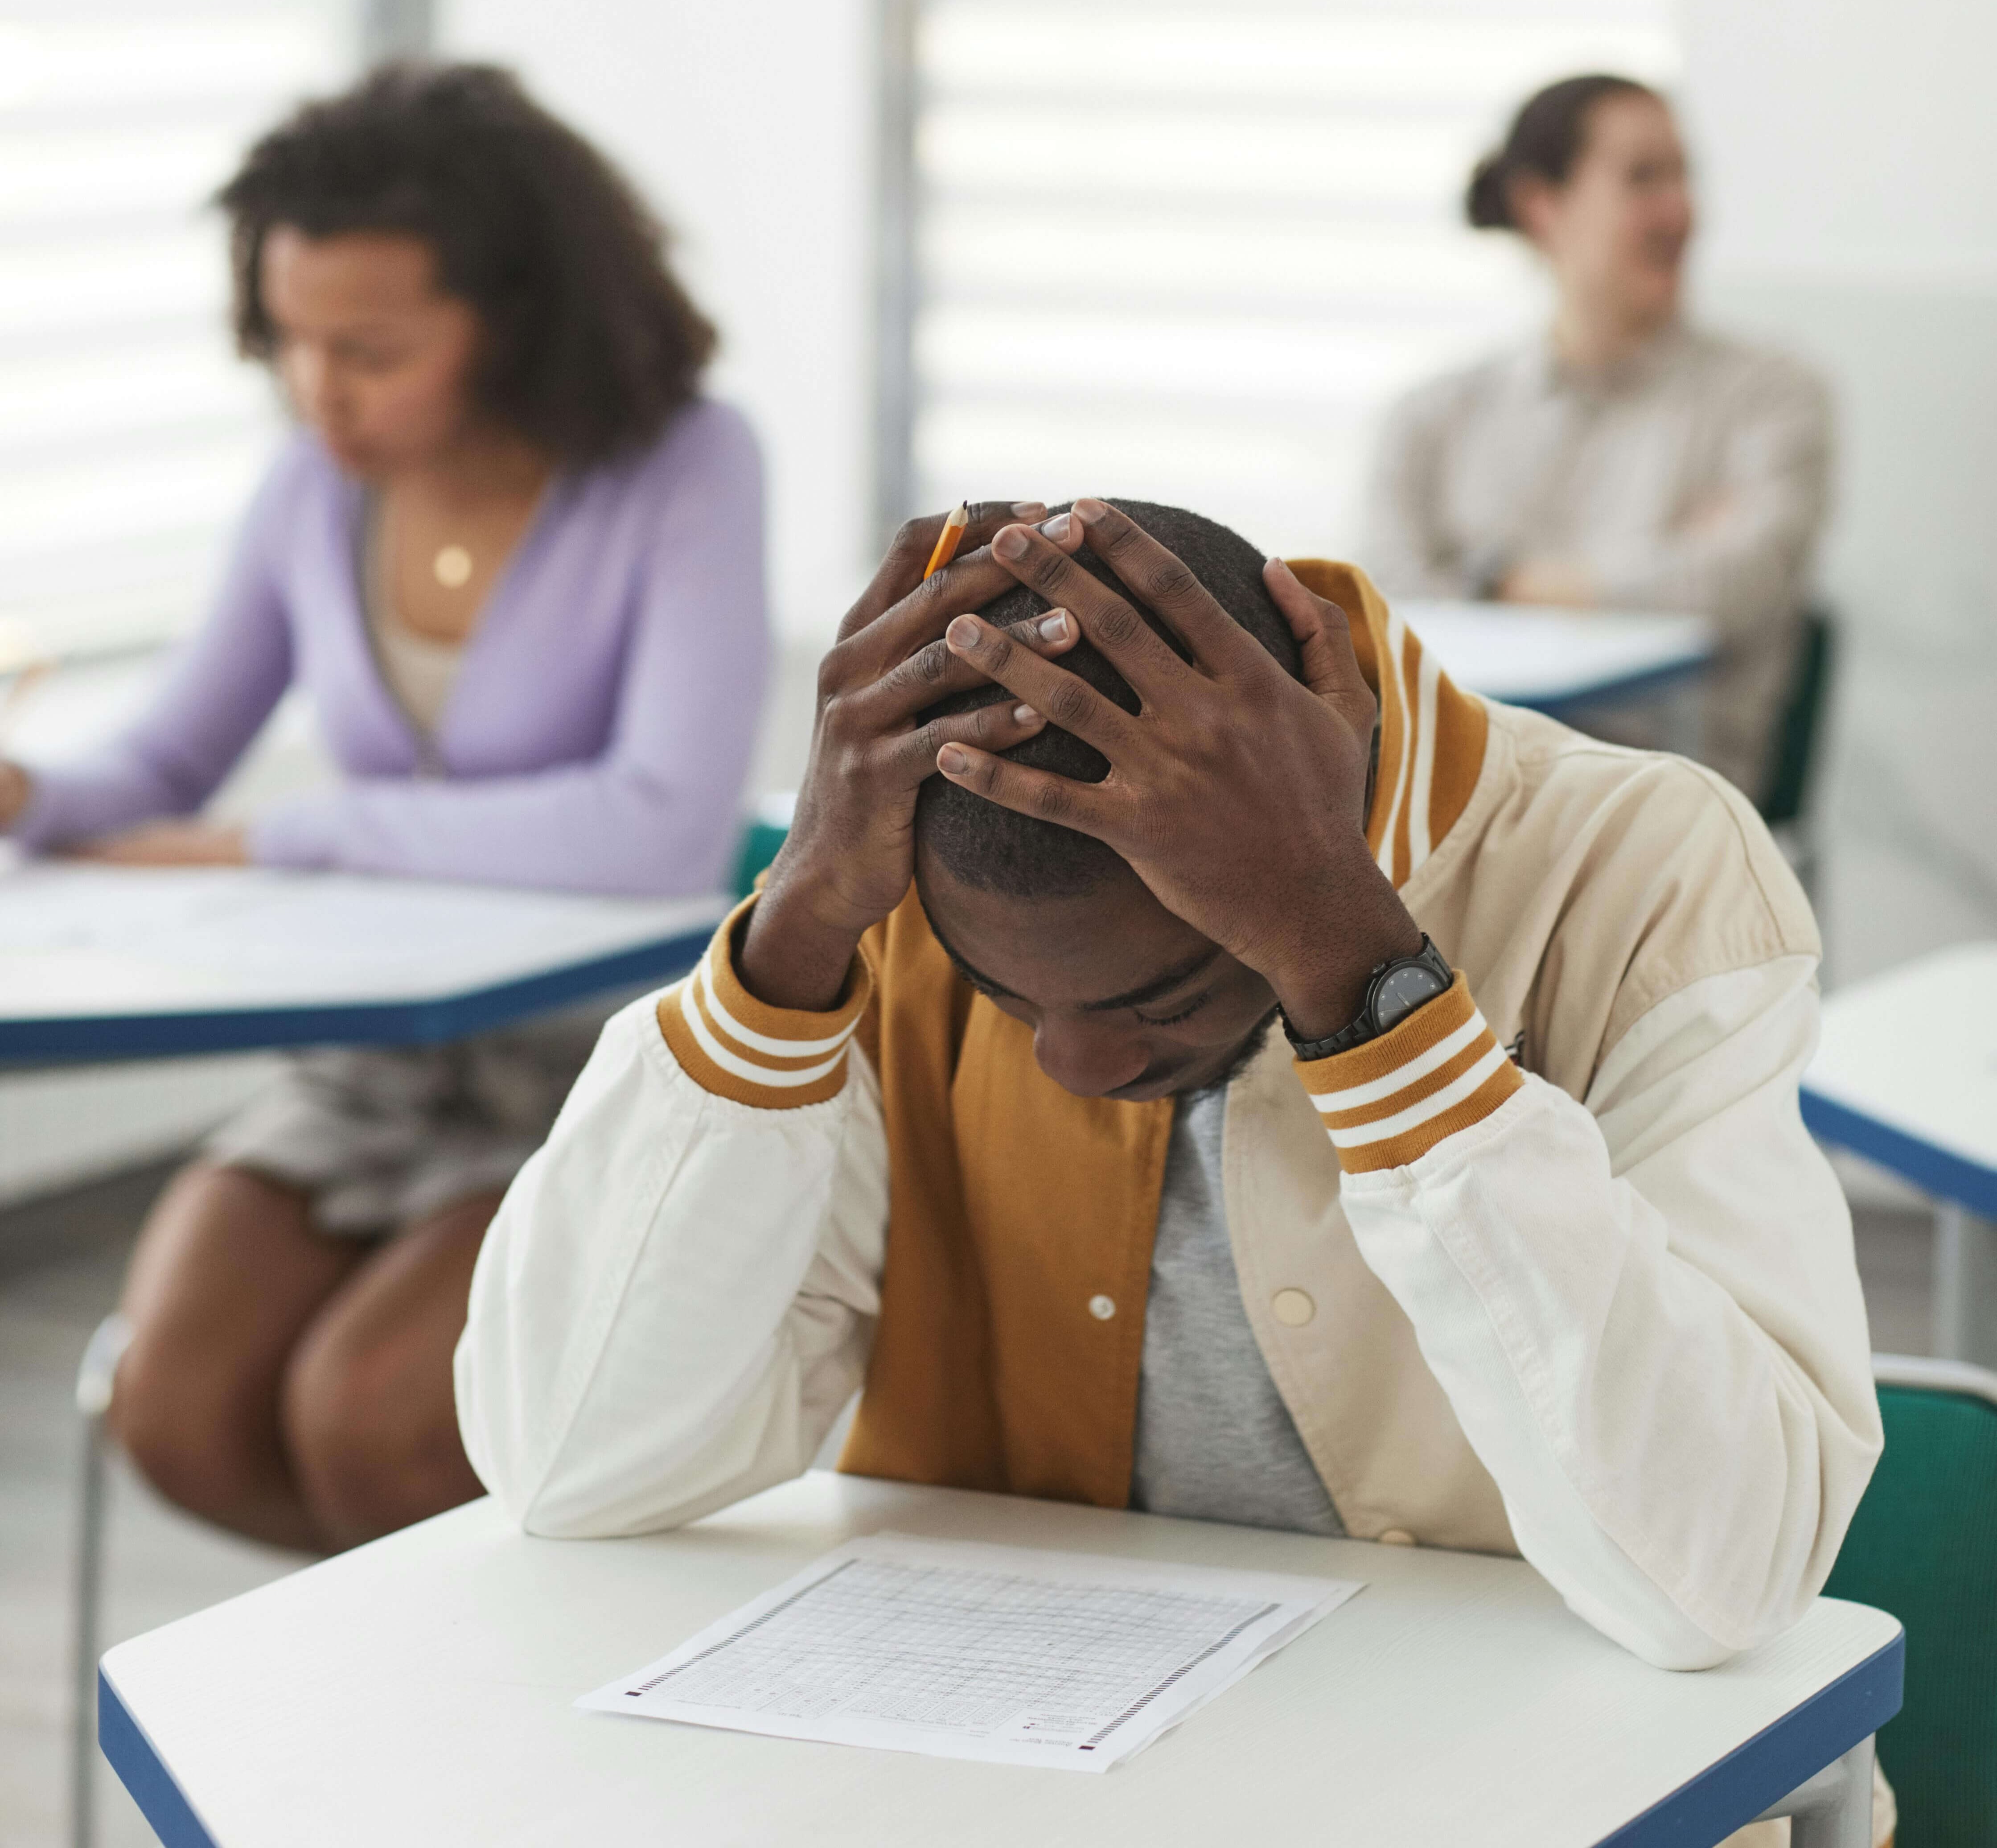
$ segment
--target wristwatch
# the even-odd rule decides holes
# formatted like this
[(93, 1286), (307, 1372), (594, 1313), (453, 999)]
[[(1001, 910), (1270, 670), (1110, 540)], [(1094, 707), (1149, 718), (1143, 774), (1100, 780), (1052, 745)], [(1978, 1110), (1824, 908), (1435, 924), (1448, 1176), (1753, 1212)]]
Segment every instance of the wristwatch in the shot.
[(1386, 1033), (1413, 1011), (1447, 990), (1454, 981), (1454, 971), (1425, 933), (1416, 953), (1381, 962), (1369, 973), (1358, 1014), (1351, 1023), (1335, 1035), (1312, 1041), (1300, 1040), (1285, 1014), (1283, 1026), (1297, 1058), (1307, 1062), (1349, 1051)]

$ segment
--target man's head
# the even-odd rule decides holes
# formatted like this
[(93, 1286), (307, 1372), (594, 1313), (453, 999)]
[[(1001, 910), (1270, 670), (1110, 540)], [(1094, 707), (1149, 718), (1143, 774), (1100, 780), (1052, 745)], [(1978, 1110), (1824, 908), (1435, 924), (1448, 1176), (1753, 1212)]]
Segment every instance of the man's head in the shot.
[[(1075, 1093), (1143, 1099), (1202, 1088), (1223, 1079), (1259, 1047), (1274, 1014), (1268, 984), (1162, 906), (1118, 855), (1094, 838), (1000, 807), (938, 775), (923, 784), (915, 814), (917, 886), (933, 928), (968, 980), (1035, 1031), (1036, 1057), (1050, 1076)], [(1178, 558), (1223, 608), (1295, 677), (1301, 669), (1297, 643), (1262, 581), (1263, 554), (1233, 531), (1182, 509), (1121, 499), (1114, 504)], [(1051, 724), (1005, 756), (1083, 783), (1103, 781), (1110, 767), (1099, 751)], [(1059, 662), (1130, 712), (1140, 703), (1122, 675), (1085, 640)], [(1046, 610), (1046, 600), (1023, 586), (1007, 592), (979, 611), (991, 623), (1009, 626)], [(993, 684), (940, 702), (923, 720), (1014, 697)], [(1085, 546), (1073, 555), (1094, 576), (1125, 595), (1116, 576)], [(1185, 655), (1168, 626), (1143, 611), (1150, 624)]]

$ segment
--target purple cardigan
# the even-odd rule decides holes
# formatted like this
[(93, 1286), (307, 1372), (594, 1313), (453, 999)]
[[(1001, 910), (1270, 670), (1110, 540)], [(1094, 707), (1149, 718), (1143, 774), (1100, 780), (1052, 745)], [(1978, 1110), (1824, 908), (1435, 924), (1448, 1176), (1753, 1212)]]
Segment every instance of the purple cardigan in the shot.
[(148, 711), (123, 734), (83, 761), (35, 770), (35, 793), (14, 832), (31, 849), (199, 809), (233, 766), (290, 684), (308, 688), (343, 780), (268, 807), (250, 824), (250, 854), (256, 862), (622, 893), (676, 895), (716, 889), (726, 879), (771, 651), (764, 598), (761, 467), (754, 437), (733, 409), (702, 399), (680, 411), (655, 444), (624, 461), (553, 480), (467, 645), (434, 741), (442, 772), (423, 770), (416, 733), (377, 670), (356, 580), (362, 492), (309, 434), (287, 445), (254, 499), (211, 617), (178, 652)]

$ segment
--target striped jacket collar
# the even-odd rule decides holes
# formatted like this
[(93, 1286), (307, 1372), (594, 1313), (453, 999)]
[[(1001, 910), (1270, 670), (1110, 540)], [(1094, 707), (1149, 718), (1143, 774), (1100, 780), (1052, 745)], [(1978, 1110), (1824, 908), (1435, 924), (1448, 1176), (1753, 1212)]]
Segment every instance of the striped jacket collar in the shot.
[(1362, 572), (1347, 564), (1309, 558), (1289, 560), (1291, 569), (1307, 587), (1339, 606), (1347, 615), (1359, 668), (1380, 702), (1380, 756), (1367, 831), (1368, 844), (1378, 864), (1398, 887), (1404, 886), (1441, 842), (1468, 806), (1481, 769), (1489, 728), (1482, 702), (1457, 689)]

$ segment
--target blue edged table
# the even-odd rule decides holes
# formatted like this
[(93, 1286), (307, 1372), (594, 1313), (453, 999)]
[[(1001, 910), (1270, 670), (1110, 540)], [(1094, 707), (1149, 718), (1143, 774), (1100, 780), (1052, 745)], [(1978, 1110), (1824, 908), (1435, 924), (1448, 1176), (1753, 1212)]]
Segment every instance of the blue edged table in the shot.
[[(1649, 1668), (1582, 1624), (1530, 1566), (1516, 1560), (1340, 1541), (814, 1473), (674, 1532), (611, 1542), (526, 1538), (488, 1501), (477, 1502), (109, 1650), (98, 1683), (103, 1748), (169, 1848), (450, 1848), (601, 1841), (864, 1848), (1016, 1848), (1018, 1843), (1423, 1843), (1465, 1848), (1700, 1848), (1807, 1785), (1819, 1801), (1795, 1841), (1861, 1848), (1869, 1843), (1871, 1735), (1899, 1708), (1903, 1637), (1894, 1618), (1863, 1606), (1821, 1599), (1789, 1632), (1719, 1668), (1692, 1675)], [(856, 1533), (882, 1530), (1364, 1580), (1360, 1595), (1129, 1763), (1099, 1777), (840, 1747), (574, 1711), (574, 1698), (667, 1649)]]
[(1671, 748), (1695, 756), (1699, 737), (1697, 686), (1716, 650), (1712, 626), (1703, 618), (1686, 615), (1562, 610), (1478, 603), (1401, 600), (1395, 608), (1458, 685), (1485, 696), (1568, 720), (1587, 710), (1643, 701), (1662, 704)]
[(424, 1044), (455, 1039), (617, 989), (671, 979), (692, 965), (729, 901), (719, 896), (668, 902), (364, 877), (234, 869), (160, 869), (36, 862), (0, 875), (0, 1061), (15, 1064), (107, 1061), (321, 1044)]
[(1934, 1352), (1997, 1368), (1997, 942), (1961, 945), (1839, 990), (1823, 1003), (1821, 1043), (1802, 1083), (1802, 1115), (1813, 1133), (1895, 1171), (1937, 1200)]
[[(454, 1040), (614, 991), (664, 982), (692, 966), (731, 901), (719, 895), (672, 902), (247, 869), (141, 869), (40, 862), (0, 871), (0, 1068), (28, 1068), (321, 1045), (421, 1045)], [(87, 1684), (78, 1718), (78, 1834), (88, 1836)], [(81, 1637), (94, 1635), (95, 1591), (84, 1589)], [(85, 1558), (95, 1561), (90, 1521), (85, 1515)]]

